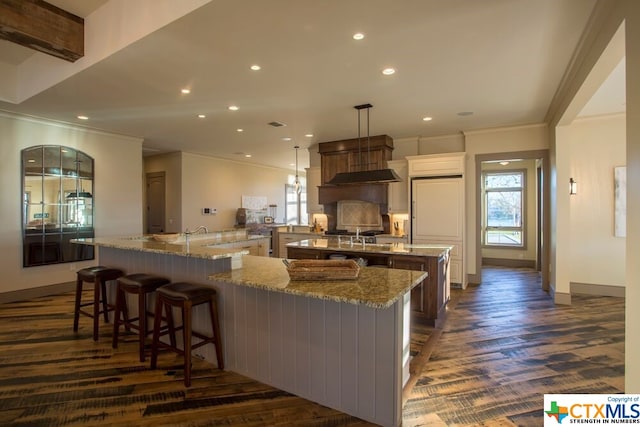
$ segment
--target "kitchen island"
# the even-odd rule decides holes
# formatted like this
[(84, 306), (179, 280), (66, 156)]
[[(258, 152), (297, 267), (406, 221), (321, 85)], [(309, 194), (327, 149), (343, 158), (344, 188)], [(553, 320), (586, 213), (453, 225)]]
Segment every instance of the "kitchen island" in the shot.
[[(173, 281), (186, 281), (213, 286), (218, 292), (222, 342), (225, 368), (321, 404), (380, 425), (396, 426), (401, 424), (401, 402), (402, 388), (409, 375), (409, 306), (411, 289), (426, 278), (426, 272), (363, 267), (356, 279), (337, 281), (291, 281), (282, 259), (239, 255), (238, 251), (201, 245), (187, 249), (184, 244), (162, 244), (134, 239), (84, 239), (76, 242), (98, 246), (100, 264), (122, 268), (127, 274), (137, 272), (163, 275)], [(205, 331), (210, 320), (205, 306), (199, 306), (194, 309), (193, 329)], [(215, 364), (215, 350), (211, 345), (198, 348), (195, 354)], [(239, 256), (242, 260), (233, 267), (231, 259)], [(164, 366), (160, 356), (159, 367)]]
[(450, 298), (449, 263), (450, 246), (427, 245), (399, 243), (390, 243), (382, 244), (355, 242), (353, 236), (333, 237), (328, 238), (312, 239), (304, 240), (287, 244), (287, 257), (294, 259), (328, 259), (333, 256), (338, 256), (350, 258), (361, 258), (367, 261), (368, 265), (391, 268), (424, 271), (428, 271), (428, 277), (411, 291), (411, 310), (414, 321), (422, 322), (430, 326), (442, 327), (446, 305)]

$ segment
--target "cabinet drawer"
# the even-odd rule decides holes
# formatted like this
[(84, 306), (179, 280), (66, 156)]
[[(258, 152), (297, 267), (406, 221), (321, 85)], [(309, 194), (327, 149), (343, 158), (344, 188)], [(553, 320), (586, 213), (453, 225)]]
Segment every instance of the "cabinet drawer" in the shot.
[(409, 169), (408, 173), (410, 177), (419, 176), (430, 176), (459, 175), (464, 174), (464, 153), (446, 156), (438, 155), (414, 156), (407, 156)]

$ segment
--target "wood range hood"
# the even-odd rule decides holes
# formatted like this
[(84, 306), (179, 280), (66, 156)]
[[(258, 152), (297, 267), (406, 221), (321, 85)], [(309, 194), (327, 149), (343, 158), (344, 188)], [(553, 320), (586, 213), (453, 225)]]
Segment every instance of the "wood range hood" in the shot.
[[(391, 155), (393, 148), (393, 139), (386, 135), (371, 136), (366, 142), (356, 139), (344, 140), (320, 143), (318, 151), (321, 156), (321, 184), (318, 188), (318, 202), (324, 206), (324, 212), (327, 216), (329, 229), (336, 228), (337, 204), (341, 201), (358, 201), (367, 202), (379, 205), (381, 214), (386, 214), (388, 210), (388, 182), (395, 182), (401, 179), (390, 178), (388, 174), (378, 175), (379, 171), (387, 169), (387, 161), (391, 159)], [(339, 175), (345, 178), (343, 184), (341, 179), (334, 180)]]

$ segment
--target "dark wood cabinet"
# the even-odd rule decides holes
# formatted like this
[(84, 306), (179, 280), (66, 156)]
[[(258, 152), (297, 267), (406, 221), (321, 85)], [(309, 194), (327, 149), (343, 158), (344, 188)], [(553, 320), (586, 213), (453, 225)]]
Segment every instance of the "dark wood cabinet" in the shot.
[(321, 156), (321, 173), (322, 179), (321, 184), (324, 185), (329, 181), (338, 173), (383, 169), (387, 168), (387, 161), (391, 160), (393, 148), (393, 141), (388, 135), (378, 135), (370, 138), (368, 142), (366, 138), (345, 140), (319, 143), (319, 152)]
[(382, 253), (360, 252), (356, 250), (342, 251), (329, 248), (307, 248), (287, 247), (287, 259), (328, 259), (331, 254), (341, 254), (351, 258), (359, 257), (365, 259), (369, 266), (383, 266), (391, 268), (428, 272), (428, 277), (411, 290), (411, 307), (413, 320), (432, 326), (441, 327), (444, 320), (444, 313), (448, 301), (447, 282), (447, 270), (448, 256), (428, 256), (394, 255)]

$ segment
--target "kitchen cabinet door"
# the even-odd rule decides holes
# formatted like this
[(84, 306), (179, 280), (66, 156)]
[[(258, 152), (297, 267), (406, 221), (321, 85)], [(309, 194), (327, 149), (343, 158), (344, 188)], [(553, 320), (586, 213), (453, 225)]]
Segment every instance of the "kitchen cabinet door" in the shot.
[(309, 215), (316, 213), (324, 213), (324, 206), (319, 203), (319, 192), (318, 187), (321, 183), (321, 167), (311, 167), (306, 169), (307, 185), (307, 211)]
[(323, 185), (330, 181), (337, 173), (345, 172), (349, 172), (350, 160), (350, 152), (337, 152), (335, 153), (330, 153), (322, 155), (321, 159), (322, 183)]
[(393, 182), (388, 185), (388, 213), (408, 213), (409, 209), (408, 196), (409, 192), (408, 175), (408, 164), (406, 160), (393, 160), (387, 162), (387, 166), (395, 171), (399, 175), (402, 180), (401, 182)]

